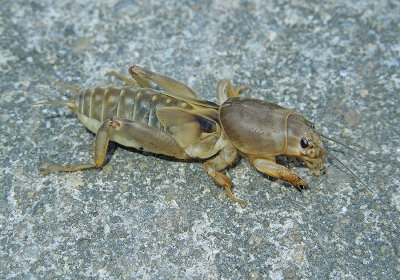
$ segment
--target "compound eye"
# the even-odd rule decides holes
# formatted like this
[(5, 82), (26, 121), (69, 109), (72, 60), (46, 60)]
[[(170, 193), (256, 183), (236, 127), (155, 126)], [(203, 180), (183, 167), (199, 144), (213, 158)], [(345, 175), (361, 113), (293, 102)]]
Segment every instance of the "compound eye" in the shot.
[(308, 141), (304, 138), (301, 138), (300, 143), (302, 148), (307, 148), (309, 145)]

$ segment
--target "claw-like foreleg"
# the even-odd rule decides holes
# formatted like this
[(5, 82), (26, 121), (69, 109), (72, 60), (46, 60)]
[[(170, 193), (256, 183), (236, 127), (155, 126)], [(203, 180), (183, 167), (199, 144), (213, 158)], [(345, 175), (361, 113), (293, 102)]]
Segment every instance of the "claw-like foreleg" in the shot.
[(261, 172), (268, 175), (276, 178), (280, 178), (289, 182), (297, 189), (301, 191), (301, 190), (306, 188), (308, 184), (303, 180), (300, 177), (296, 172), (286, 167), (275, 162), (275, 157), (273, 156), (266, 158), (262, 158), (251, 155), (246, 155), (254, 167), (256, 168)]

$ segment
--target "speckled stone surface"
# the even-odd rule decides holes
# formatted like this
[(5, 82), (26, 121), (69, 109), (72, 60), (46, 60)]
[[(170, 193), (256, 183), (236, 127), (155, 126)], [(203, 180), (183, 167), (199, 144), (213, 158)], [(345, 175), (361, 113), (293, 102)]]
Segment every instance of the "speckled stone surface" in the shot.
[[(400, 274), (400, 191), (399, 187), (400, 13), (399, 1), (314, 1), (304, 0), (282, 1), (138, 1), (63, 1), (1, 1), (0, 10), (0, 279), (7, 279), (248, 279), (395, 279)], [(68, 109), (55, 106), (31, 106), (36, 101), (65, 99), (72, 95), (46, 79), (46, 74), (66, 84), (87, 87), (121, 82), (103, 76), (109, 69), (126, 73), (129, 66), (136, 64), (186, 82), (204, 99), (216, 101), (215, 89), (218, 79), (227, 78), (237, 85), (250, 85), (252, 90), (244, 95), (273, 102), (297, 110), (311, 120), (322, 133), (355, 145), (373, 161), (332, 143), (326, 143), (334, 153), (374, 190), (371, 194), (331, 157), (324, 172), (317, 176), (297, 163), (289, 163), (310, 184), (311, 190), (300, 193), (280, 180), (274, 180), (257, 172), (245, 158), (226, 171), (234, 185), (234, 193), (250, 203), (245, 207), (233, 204), (205, 173), (201, 162), (174, 161), (117, 147), (104, 168), (68, 174), (53, 174), (43, 177), (38, 170), (41, 156), (65, 163), (87, 162), (92, 159), (94, 136), (83, 127)]]

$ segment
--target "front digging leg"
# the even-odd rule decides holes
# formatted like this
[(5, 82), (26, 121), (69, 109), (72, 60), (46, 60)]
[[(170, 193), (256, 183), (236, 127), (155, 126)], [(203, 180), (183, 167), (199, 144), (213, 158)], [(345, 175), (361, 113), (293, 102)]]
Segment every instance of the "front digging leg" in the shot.
[(307, 188), (308, 184), (303, 180), (300, 177), (296, 172), (282, 165), (276, 163), (274, 156), (266, 158), (259, 158), (253, 155), (245, 155), (249, 159), (253, 166), (261, 172), (272, 177), (279, 178), (289, 182), (298, 190), (300, 191)]

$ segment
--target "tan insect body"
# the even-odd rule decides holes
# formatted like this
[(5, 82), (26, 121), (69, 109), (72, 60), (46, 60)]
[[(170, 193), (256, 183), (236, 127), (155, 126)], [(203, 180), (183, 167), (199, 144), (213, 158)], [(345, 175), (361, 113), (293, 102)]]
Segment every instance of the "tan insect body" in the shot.
[[(326, 158), (321, 135), (305, 117), (293, 111), (269, 102), (253, 99), (239, 97), (239, 92), (246, 87), (235, 89), (228, 80), (222, 80), (217, 84), (218, 105), (208, 101), (197, 99), (196, 94), (187, 85), (168, 77), (134, 66), (129, 69), (132, 79), (113, 71), (109, 73), (125, 81), (126, 85), (118, 87), (99, 87), (83, 90), (73, 90), (77, 93), (73, 99), (66, 101), (51, 101), (39, 103), (65, 105), (74, 111), (80, 120), (89, 130), (96, 133), (94, 163), (69, 165), (59, 165), (47, 162), (41, 169), (46, 174), (51, 172), (64, 171), (70, 172), (103, 166), (109, 140), (129, 147), (182, 159), (193, 158), (206, 159), (204, 166), (207, 173), (217, 184), (225, 188), (226, 193), (233, 201), (245, 204), (243, 200), (236, 198), (231, 191), (231, 181), (222, 171), (235, 161), (240, 151), (258, 170), (270, 176), (284, 179), (300, 190), (306, 187), (307, 183), (301, 179), (297, 173), (275, 161), (277, 155), (301, 158), (316, 175), (323, 166)], [(165, 91), (152, 89), (151, 81), (163, 87)], [(56, 82), (65, 88), (71, 88)]]

